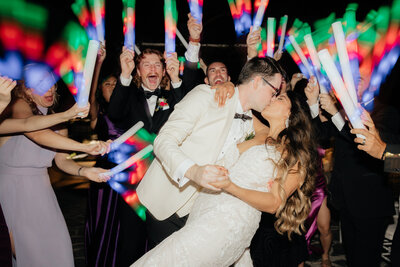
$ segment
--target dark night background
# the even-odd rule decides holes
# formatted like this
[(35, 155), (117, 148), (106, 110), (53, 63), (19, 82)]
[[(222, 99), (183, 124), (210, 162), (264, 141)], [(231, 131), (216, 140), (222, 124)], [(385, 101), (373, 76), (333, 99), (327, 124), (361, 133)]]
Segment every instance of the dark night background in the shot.
[[(222, 60), (227, 64), (233, 81), (235, 81), (246, 58), (246, 50), (244, 46), (240, 46), (236, 44), (245, 44), (245, 36), (237, 37), (234, 29), (234, 25), (227, 0), (204, 0), (203, 11), (203, 31), (201, 39), (201, 44), (208, 44), (201, 48), (200, 55), (206, 63), (216, 60)], [(278, 25), (280, 17), (286, 14), (289, 15), (288, 28), (290, 28), (295, 18), (308, 23), (313, 27), (313, 21), (326, 17), (334, 11), (337, 19), (342, 17), (348, 3), (358, 3), (357, 21), (363, 21), (367, 13), (372, 9), (377, 10), (380, 6), (387, 5), (391, 6), (392, 0), (387, 0), (370, 2), (362, 1), (318, 1), (314, 0), (292, 1), (284, 1), (270, 0), (264, 18), (263, 26), (268, 16), (276, 18)], [(164, 21), (163, 6), (164, 0), (136, 0), (136, 24), (135, 28), (136, 38), (136, 43), (141, 50), (149, 46), (160, 50), (164, 50)], [(106, 28), (107, 57), (103, 66), (107, 67), (108, 71), (119, 68), (119, 56), (123, 42), (122, 25), (122, 0), (105, 0), (106, 10), (106, 16), (105, 20)], [(71, 9), (71, 5), (75, 0), (26, 0), (46, 7), (49, 12), (48, 24), (46, 34), (46, 40), (48, 45), (56, 40), (69, 19), (78, 22)], [(178, 17), (177, 28), (188, 41), (187, 16), (189, 9), (187, 0), (177, 0)], [(290, 76), (299, 70), (289, 55), (285, 53), (282, 59), (283, 66)], [(177, 37), (175, 45), (179, 56), (184, 56), (185, 49)], [(392, 72), (399, 73), (399, 63)], [(395, 84), (399, 84), (398, 75), (390, 75), (396, 77)], [(225, 45), (222, 47), (215, 47), (215, 45)], [(397, 96), (399, 90), (395, 90)]]

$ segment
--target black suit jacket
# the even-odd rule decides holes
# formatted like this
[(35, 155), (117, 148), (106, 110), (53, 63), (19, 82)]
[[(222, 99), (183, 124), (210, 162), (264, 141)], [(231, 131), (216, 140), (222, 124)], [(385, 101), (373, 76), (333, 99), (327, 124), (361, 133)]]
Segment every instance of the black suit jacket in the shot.
[[(332, 123), (330, 121), (323, 123), (317, 123), (320, 137), (334, 136), (335, 140), (334, 145), (334, 166), (329, 187), (331, 194), (332, 204), (340, 210), (345, 210), (356, 217), (363, 218), (379, 217), (392, 215), (394, 211), (393, 204), (392, 191), (383, 172), (383, 162), (370, 156), (363, 151), (357, 149), (357, 145), (354, 141), (355, 135), (350, 134), (350, 129), (346, 124), (339, 133)], [(377, 129), (387, 133), (399, 133), (399, 127), (393, 121), (397, 122), (399, 118), (395, 110), (391, 107), (383, 106), (376, 102), (376, 109), (371, 115), (376, 125)]]

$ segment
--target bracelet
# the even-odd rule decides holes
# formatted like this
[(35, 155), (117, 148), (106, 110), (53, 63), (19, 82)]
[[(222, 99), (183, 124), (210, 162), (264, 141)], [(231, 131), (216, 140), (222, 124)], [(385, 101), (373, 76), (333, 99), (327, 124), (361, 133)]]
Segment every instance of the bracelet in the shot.
[(189, 41), (192, 42), (199, 43), (201, 39), (200, 38), (200, 37), (196, 39), (193, 38), (189, 36)]
[(82, 168), (84, 168), (82, 165), (78, 170), (78, 176), (81, 176), (80, 172)]

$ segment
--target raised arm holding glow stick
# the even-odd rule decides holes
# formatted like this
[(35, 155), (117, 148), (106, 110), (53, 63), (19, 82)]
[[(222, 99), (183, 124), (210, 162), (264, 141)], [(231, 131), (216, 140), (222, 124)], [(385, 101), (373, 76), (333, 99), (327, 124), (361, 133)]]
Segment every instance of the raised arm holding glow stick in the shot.
[(286, 33), (286, 29), (287, 25), (288, 17), (289, 16), (285, 15), (281, 18), (280, 22), (280, 26), (278, 30), (278, 35), (280, 38), (278, 49), (278, 52), (282, 52), (283, 47), (285, 39)]
[(93, 73), (96, 61), (98, 51), (100, 47), (100, 43), (99, 42), (94, 40), (90, 40), (86, 56), (83, 73), (83, 86), (80, 87), (78, 93), (77, 102), (79, 107), (84, 107), (87, 105), (90, 91)]
[(332, 24), (333, 33), (339, 58), (341, 68), (343, 77), (346, 87), (353, 102), (357, 107), (357, 95), (354, 81), (350, 65), (349, 58), (346, 46), (345, 36), (343, 30), (342, 25), (343, 24), (339, 21)]
[[(365, 127), (361, 119), (361, 113), (358, 109), (352, 100), (338, 71), (332, 58), (329, 53), (328, 49), (324, 49), (320, 51), (319, 50), (318, 54), (320, 61), (330, 80), (332, 84), (336, 94), (348, 117), (351, 123), (354, 128), (365, 129)], [(357, 136), (363, 139), (363, 136), (359, 135)]]
[(175, 41), (176, 29), (177, 15), (176, 4), (176, 0), (165, 0), (164, 3), (164, 8), (165, 30), (165, 50), (168, 56), (175, 52)]
[(140, 121), (138, 122), (123, 134), (113, 141), (110, 145), (111, 150), (113, 150), (115, 149), (133, 135), (140, 129), (144, 126), (144, 122)]
[(275, 31), (276, 27), (275, 18), (271, 17), (268, 17), (267, 24), (267, 56), (272, 57), (273, 57), (274, 53), (275, 41)]
[(320, 75), (321, 65), (318, 56), (317, 51), (314, 44), (311, 34), (307, 34), (304, 36), (304, 40), (306, 44), (312, 63), (313, 63), (317, 79), (319, 83), (320, 87), (320, 92), (323, 93), (328, 93), (328, 91), (323, 84), (322, 82), (321, 84), (321, 73)]
[(129, 49), (133, 51), (135, 47), (135, 0), (123, 0), (124, 8), (123, 16), (124, 30), (124, 46)]
[(291, 36), (290, 34), (289, 39), (292, 45), (295, 50), (295, 51), (299, 57), (302, 63), (306, 69), (306, 71), (309, 73), (303, 73), (304, 74), (307, 76), (307, 74), (308, 74), (308, 77), (306, 78), (310, 78), (313, 74), (313, 72), (310, 65), (309, 64), (302, 50), (298, 44), (292, 34)]
[(122, 163), (116, 166), (109, 171), (101, 174), (103, 176), (112, 176), (128, 168), (134, 164), (136, 162), (140, 160), (149, 153), (153, 150), (153, 145), (149, 145)]
[(253, 31), (258, 29), (261, 26), (265, 11), (268, 5), (269, 1), (270, 0), (261, 0), (260, 4), (255, 17), (253, 21), (253, 27), (252, 29)]

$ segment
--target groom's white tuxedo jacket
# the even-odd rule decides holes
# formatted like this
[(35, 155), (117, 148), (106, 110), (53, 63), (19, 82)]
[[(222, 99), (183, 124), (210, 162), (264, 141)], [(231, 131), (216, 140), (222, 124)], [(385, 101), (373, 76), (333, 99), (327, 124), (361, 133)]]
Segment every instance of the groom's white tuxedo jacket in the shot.
[(182, 177), (177, 177), (177, 171), (181, 165), (189, 159), (199, 165), (215, 164), (229, 132), (239, 99), (239, 94), (236, 87), (233, 98), (228, 100), (224, 107), (218, 107), (218, 103), (214, 99), (215, 90), (211, 90), (208, 85), (200, 85), (195, 88), (182, 100), (176, 106), (169, 119), (162, 128), (154, 142), (154, 151), (156, 158), (152, 163), (136, 190), (140, 201), (151, 213), (157, 220), (164, 220), (176, 212), (181, 216), (187, 215), (200, 188), (194, 182), (190, 181), (180, 188), (178, 183)]

